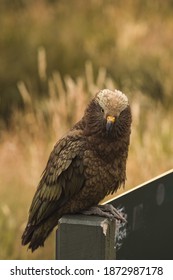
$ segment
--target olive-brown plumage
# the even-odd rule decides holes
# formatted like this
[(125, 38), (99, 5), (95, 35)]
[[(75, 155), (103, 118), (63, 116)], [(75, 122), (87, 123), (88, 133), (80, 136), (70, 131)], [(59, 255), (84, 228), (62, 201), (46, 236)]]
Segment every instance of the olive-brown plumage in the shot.
[(121, 92), (116, 90), (112, 91), (107, 89), (99, 91), (87, 107), (83, 117), (65, 136), (58, 141), (50, 155), (49, 159), (33, 199), (30, 209), (28, 223), (22, 237), (22, 244), (25, 245), (29, 243), (29, 248), (33, 251), (44, 244), (45, 239), (57, 224), (60, 217), (65, 214), (74, 213), (78, 213), (89, 208), (97, 205), (106, 195), (114, 192), (119, 187), (125, 183), (126, 177), (126, 163), (130, 136), (131, 118), (131, 112), (127, 97)]

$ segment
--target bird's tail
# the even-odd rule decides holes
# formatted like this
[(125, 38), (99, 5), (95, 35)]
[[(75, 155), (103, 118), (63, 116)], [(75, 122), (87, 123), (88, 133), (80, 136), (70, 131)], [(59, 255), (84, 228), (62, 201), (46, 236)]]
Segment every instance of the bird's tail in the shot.
[(56, 225), (55, 223), (50, 223), (50, 221), (45, 221), (45, 222), (39, 225), (33, 225), (28, 223), (28, 224), (26, 227), (22, 236), (22, 245), (26, 245), (29, 244), (28, 249), (31, 249), (32, 252), (41, 246), (44, 246), (44, 242), (53, 229)]

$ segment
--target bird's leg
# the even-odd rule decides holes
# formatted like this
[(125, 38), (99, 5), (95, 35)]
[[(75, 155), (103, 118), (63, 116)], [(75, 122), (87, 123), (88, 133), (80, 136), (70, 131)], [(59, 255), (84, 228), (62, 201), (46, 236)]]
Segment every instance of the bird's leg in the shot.
[(81, 213), (87, 215), (97, 215), (103, 217), (109, 218), (111, 219), (115, 219), (119, 220), (123, 222), (127, 222), (126, 220), (119, 211), (110, 204), (106, 204), (104, 205), (100, 205), (92, 207), (87, 210), (82, 211)]
[(128, 221), (124, 218), (126, 217), (123, 217), (122, 213), (116, 209), (113, 205), (109, 204), (105, 204), (103, 205), (99, 205), (99, 207), (103, 210), (101, 211), (109, 213), (114, 216), (113, 217), (113, 218), (119, 220), (123, 222), (127, 222)]

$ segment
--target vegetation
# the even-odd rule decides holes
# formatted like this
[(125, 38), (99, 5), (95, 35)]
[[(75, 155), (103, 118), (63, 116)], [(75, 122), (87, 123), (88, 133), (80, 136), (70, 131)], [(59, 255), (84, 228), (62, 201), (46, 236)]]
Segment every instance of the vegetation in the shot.
[(0, 241), (1, 246), (0, 259), (54, 259), (54, 238), (53, 233), (43, 248), (32, 254), (20, 246), (20, 238), (25, 225), (29, 206), (49, 154), (57, 139), (63, 135), (71, 125), (80, 118), (87, 103), (97, 90), (102, 88), (119, 89), (127, 93), (132, 107), (133, 123), (127, 171), (126, 190), (135, 186), (173, 167), (173, 160), (170, 155), (173, 149), (172, 112), (173, 90), (172, 45), (172, 29), (173, 25), (172, 12), (173, 8), (172, 1), (148, 1), (143, 2), (138, 0), (118, 1), (91, 0), (87, 1), (74, 0), (70, 1), (17, 0), (13, 1), (1, 1), (0, 6), (1, 15), (0, 19), (1, 25), (6, 27), (0, 35), (2, 59), (0, 66), (0, 158)]

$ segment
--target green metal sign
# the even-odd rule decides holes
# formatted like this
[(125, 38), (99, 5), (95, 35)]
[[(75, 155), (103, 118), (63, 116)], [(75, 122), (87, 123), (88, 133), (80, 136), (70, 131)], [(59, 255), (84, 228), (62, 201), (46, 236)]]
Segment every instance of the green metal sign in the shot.
[(173, 170), (170, 171), (144, 184), (121, 195), (115, 199), (109, 201), (114, 207), (121, 209), (126, 215), (128, 223), (124, 223), (120, 224), (116, 233), (116, 259), (164, 259), (162, 260), (173, 259)]

